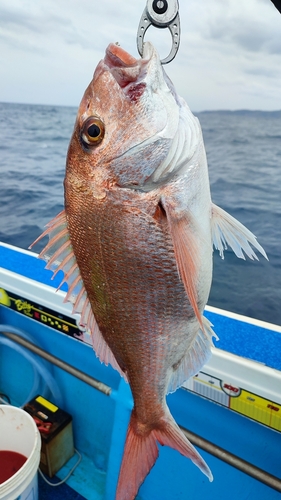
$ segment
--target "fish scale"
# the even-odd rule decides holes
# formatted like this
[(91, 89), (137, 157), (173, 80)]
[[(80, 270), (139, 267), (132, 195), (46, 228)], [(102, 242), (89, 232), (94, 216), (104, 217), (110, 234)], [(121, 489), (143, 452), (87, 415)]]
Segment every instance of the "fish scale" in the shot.
[(49, 235), (49, 242), (40, 255), (54, 272), (63, 271), (69, 287), (65, 299), (74, 305), (73, 311), (81, 314), (81, 323), (91, 332), (93, 347), (101, 361), (114, 367), (130, 384), (134, 400), (117, 487), (116, 500), (132, 500), (158, 457), (158, 444), (170, 446), (189, 458), (212, 480), (212, 475), (206, 463), (180, 430), (170, 413), (166, 403), (166, 394), (175, 390), (187, 379), (198, 372), (211, 355), (212, 338), (215, 334), (203, 313), (209, 294), (212, 276), (212, 244), (219, 250), (221, 257), (228, 244), (240, 258), (257, 259), (253, 246), (266, 258), (264, 250), (250, 231), (211, 201), (206, 154), (200, 125), (163, 70), (159, 57), (151, 43), (144, 43), (143, 59), (137, 60), (115, 44), (110, 44), (103, 59), (99, 64), (81, 102), (67, 156), (65, 184), (65, 210), (50, 222), (42, 236)]
[[(134, 212), (122, 209), (122, 203), (117, 204), (108, 200), (98, 202), (92, 201), (91, 208), (95, 216), (92, 220), (87, 218), (92, 231), (83, 233), (85, 240), (81, 241), (81, 233), (76, 243), (77, 216), (73, 222), (74, 228), (72, 232), (72, 218), (68, 217), (69, 229), (72, 243), (85, 287), (92, 302), (92, 307), (100, 329), (103, 333), (109, 345), (116, 344), (116, 336), (122, 340), (123, 331), (128, 331), (131, 336), (132, 349), (138, 348), (137, 354), (140, 358), (140, 339), (149, 333), (153, 337), (162, 335), (162, 331), (170, 332), (172, 324), (176, 329), (176, 323), (186, 321), (194, 314), (190, 307), (182, 284), (179, 278), (174, 256), (171, 239), (166, 236), (157, 222), (150, 217), (136, 216)], [(84, 259), (84, 253), (80, 261), (76, 250), (80, 245), (91, 249), (92, 268), (89, 270), (88, 261)], [(75, 200), (81, 206), (82, 200), (85, 208), (85, 199)], [(124, 360), (121, 365), (128, 366), (129, 360)], [(134, 325), (134, 330), (131, 334), (132, 321)], [(178, 359), (174, 359), (171, 364), (177, 363)], [(113, 330), (113, 341), (110, 337)], [(134, 360), (129, 362), (134, 365)]]

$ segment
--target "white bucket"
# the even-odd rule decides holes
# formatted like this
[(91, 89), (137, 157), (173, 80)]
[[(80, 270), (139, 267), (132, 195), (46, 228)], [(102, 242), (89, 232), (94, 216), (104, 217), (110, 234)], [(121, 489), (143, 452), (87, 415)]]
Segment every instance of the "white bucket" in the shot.
[(12, 476), (0, 485), (0, 500), (38, 500), (38, 481), (37, 472), (40, 460), (41, 442), (40, 434), (34, 421), (28, 413), (21, 409), (16, 407), (5, 405), (0, 405), (0, 450), (14, 451), (27, 457), (26, 461), (20, 469)]

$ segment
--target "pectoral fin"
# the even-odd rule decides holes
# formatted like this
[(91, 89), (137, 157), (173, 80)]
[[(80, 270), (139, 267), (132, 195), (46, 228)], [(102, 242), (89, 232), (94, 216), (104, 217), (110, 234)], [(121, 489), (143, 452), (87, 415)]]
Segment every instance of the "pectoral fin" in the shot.
[(162, 200), (163, 206), (166, 212), (168, 224), (173, 244), (176, 262), (179, 275), (182, 281), (190, 303), (201, 327), (204, 332), (204, 328), (201, 313), (198, 307), (197, 284), (198, 254), (197, 242), (196, 242), (192, 228), (192, 222), (187, 215), (183, 214), (179, 217), (175, 212), (172, 205), (166, 200)]
[(243, 225), (222, 209), (214, 204), (212, 204), (212, 218), (211, 223), (213, 244), (215, 248), (219, 250), (220, 256), (224, 259), (224, 251), (229, 245), (239, 258), (245, 259), (244, 253), (251, 259), (259, 260), (250, 244), (255, 248), (268, 260), (267, 256), (264, 250), (257, 241), (255, 236)]

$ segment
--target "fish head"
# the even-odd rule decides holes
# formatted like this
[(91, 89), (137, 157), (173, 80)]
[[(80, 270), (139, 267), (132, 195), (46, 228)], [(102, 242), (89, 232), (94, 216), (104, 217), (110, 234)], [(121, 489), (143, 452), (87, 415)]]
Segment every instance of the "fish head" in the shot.
[(75, 126), (68, 153), (67, 166), (67, 175), (74, 175), (87, 181), (94, 179), (107, 184), (116, 184), (122, 187), (133, 187), (142, 189), (167, 156), (178, 128), (179, 120), (179, 107), (176, 94), (162, 67), (158, 54), (152, 44), (148, 42), (144, 44), (143, 58), (136, 59), (118, 45), (109, 44), (104, 59), (99, 62), (91, 82), (86, 90), (80, 105)]

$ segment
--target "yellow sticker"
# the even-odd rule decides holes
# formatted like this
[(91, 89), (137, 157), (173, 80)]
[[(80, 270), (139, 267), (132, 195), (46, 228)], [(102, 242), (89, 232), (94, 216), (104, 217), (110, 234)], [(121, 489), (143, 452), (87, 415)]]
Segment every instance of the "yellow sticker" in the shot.
[(0, 288), (0, 304), (10, 307), (11, 303), (10, 299), (7, 293), (4, 289)]
[(244, 390), (241, 390), (240, 396), (235, 398), (231, 398), (230, 403), (230, 408), (261, 423), (270, 427), (278, 431), (281, 431), (281, 405)]
[(38, 396), (36, 399), (36, 401), (48, 409), (53, 412), (56, 412), (58, 409), (59, 408), (41, 396)]

